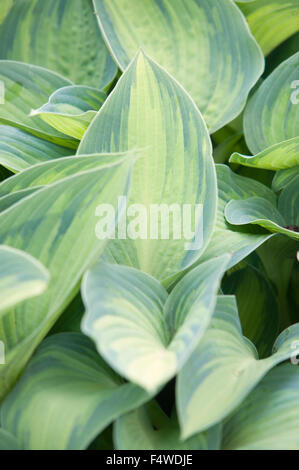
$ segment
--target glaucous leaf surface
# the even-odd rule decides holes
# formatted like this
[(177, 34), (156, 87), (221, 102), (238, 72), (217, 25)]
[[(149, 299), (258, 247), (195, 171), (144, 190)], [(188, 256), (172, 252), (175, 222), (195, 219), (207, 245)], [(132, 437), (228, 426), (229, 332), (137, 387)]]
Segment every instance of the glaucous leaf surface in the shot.
[[(99, 156), (84, 157), (77, 165), (71, 176), (67, 176), (31, 194), (0, 214), (0, 243), (24, 250), (36, 258), (49, 270), (51, 277), (48, 290), (36, 299), (31, 299), (11, 310), (0, 320), (0, 340), (4, 342), (6, 353), (6, 364), (0, 367), (0, 397), (4, 396), (14, 382), (34, 350), (53, 325), (55, 321), (77, 292), (82, 275), (104, 248), (105, 241), (97, 238), (95, 232), (96, 219), (95, 214), (96, 207), (104, 202), (116, 207), (119, 194), (128, 194), (132, 159), (132, 154), (126, 154), (108, 163)], [(112, 224), (111, 230), (120, 214), (116, 212), (116, 219)], [(88, 170), (84, 166), (92, 162)], [(46, 164), (57, 164), (55, 160)], [(25, 171), (30, 172), (32, 167)]]
[(200, 340), (209, 324), (216, 300), (217, 290), (229, 259), (228, 254), (202, 264), (183, 278), (167, 297), (167, 292), (159, 282), (145, 273), (129, 267), (108, 264), (101, 262), (96, 265), (85, 274), (82, 285), (81, 292), (86, 311), (81, 327), (82, 331), (93, 339), (100, 354), (112, 368), (129, 380), (143, 387), (150, 392), (156, 391), (176, 374)]
[(181, 440), (179, 427), (176, 418), (170, 418), (158, 409), (158, 413), (163, 416), (156, 418), (157, 410), (153, 418), (151, 415), (151, 410), (142, 407), (122, 416), (115, 421), (114, 428), (114, 442), (116, 450), (219, 450), (221, 441), (221, 425), (214, 426), (206, 432), (198, 434), (184, 441)]
[(298, 17), (299, 13), (299, 6), (297, 0), (289, 0), (285, 1), (277, 0), (261, 0), (247, 1), (247, 2), (239, 0), (238, 3), (240, 8), (246, 17), (251, 31), (260, 45), (265, 55), (267, 55), (277, 46), (297, 31), (299, 31)]
[(254, 156), (248, 156), (237, 153), (233, 153), (228, 162), (239, 164), (250, 167), (272, 170), (278, 170), (285, 169), (299, 165), (299, 137), (294, 137), (294, 138), (280, 142), (271, 146)]
[(19, 128), (45, 140), (68, 147), (75, 149), (77, 145), (76, 141), (55, 130), (41, 119), (38, 115), (34, 117), (30, 116), (30, 112), (45, 103), (51, 94), (57, 89), (65, 86), (72, 85), (70, 81), (51, 71), (40, 67), (19, 62), (12, 61), (0, 60), (0, 79), (4, 84), (4, 103), (0, 105), (0, 124), (8, 125)]
[(49, 274), (42, 264), (31, 256), (23, 251), (17, 250), (8, 246), (0, 245), (0, 316), (10, 308), (24, 300), (42, 294), (47, 287), (49, 280)]
[[(127, 69), (87, 130), (78, 149), (78, 155), (100, 152), (116, 152), (134, 148), (142, 151), (142, 156), (134, 166), (130, 195), (127, 206), (133, 216), (141, 208), (148, 224), (142, 224), (143, 231), (128, 221), (127, 236), (131, 226), (133, 234), (124, 239), (116, 239), (110, 242), (107, 248), (107, 259), (132, 266), (163, 280), (191, 265), (204, 250), (212, 234), (215, 222), (217, 197), (216, 178), (210, 139), (203, 118), (191, 98), (179, 84), (162, 68), (143, 53), (138, 53)], [(160, 218), (156, 225), (153, 210), (159, 208), (171, 211), (178, 208), (180, 216), (183, 205), (188, 205), (193, 215), (197, 210), (196, 223), (192, 228), (194, 241), (198, 238), (198, 247), (189, 248), (191, 240), (184, 238), (184, 224), (180, 221), (180, 232), (178, 236), (173, 221), (175, 217), (170, 217), (168, 233), (164, 234)], [(157, 236), (152, 236), (152, 227), (158, 227)]]
[(11, 8), (0, 26), (0, 58), (21, 61), (45, 67), (57, 72), (70, 79), (74, 83), (102, 88), (112, 81), (116, 74), (117, 68), (104, 43), (93, 10), (92, 0), (51, 0), (50, 2), (42, 0), (13, 0)]
[(299, 422), (298, 390), (299, 388), (299, 367), (290, 363), (285, 363), (271, 370), (245, 400), (240, 407), (227, 421), (224, 428), (223, 449), (265, 450), (299, 450), (298, 432)]
[(38, 116), (44, 121), (57, 130), (76, 139), (81, 140), (82, 137), (88, 126), (107, 97), (106, 93), (98, 89), (85, 86), (74, 85), (59, 89), (52, 94), (46, 104), (31, 112), (31, 116)]
[(121, 415), (142, 404), (150, 398), (145, 391), (130, 383), (123, 383), (119, 377), (112, 371), (96, 352), (90, 340), (80, 333), (61, 333), (50, 337), (43, 341), (29, 363), (17, 385), (3, 402), (1, 409), (1, 425), (16, 438), (20, 447), (27, 450), (76, 450), (85, 449), (100, 432)]
[(15, 173), (21, 171), (30, 166), (44, 161), (48, 161), (57, 158), (63, 157), (71, 154), (73, 150), (39, 138), (18, 128), (6, 125), (0, 125), (0, 164), (6, 167)]
[(252, 153), (256, 154), (276, 144), (297, 137), (298, 139), (299, 125), (299, 107), (296, 103), (298, 95), (298, 91), (294, 84), (298, 79), (299, 57), (299, 52), (298, 52), (282, 63), (271, 73), (249, 100), (246, 106), (244, 114), (244, 132), (247, 145)]
[[(279, 200), (280, 202), (278, 209), (272, 202), (260, 197), (252, 197), (242, 200), (233, 200), (228, 203), (225, 208), (225, 217), (230, 224), (237, 225), (251, 224), (260, 226), (274, 233), (280, 233), (296, 240), (299, 240), (299, 235), (296, 223), (293, 224), (293, 216), (296, 217), (295, 222), (299, 223), (298, 216), (298, 202), (299, 196), (298, 185), (293, 184), (287, 187), (284, 191)], [(287, 211), (287, 215), (292, 218), (292, 221), (287, 222), (287, 218), (284, 217), (282, 212), (279, 210), (283, 205)]]
[(237, 407), (268, 371), (276, 365), (290, 358), (294, 354), (293, 343), (297, 341), (297, 353), (299, 353), (299, 324), (294, 325), (280, 335), (275, 343), (273, 355), (263, 360), (258, 360), (256, 349), (248, 339), (243, 336), (234, 296), (220, 296), (209, 328), (201, 341), (179, 373), (177, 381), (176, 398), (178, 415), (183, 439), (187, 438), (196, 433), (206, 429), (223, 419)]
[(94, 0), (98, 20), (106, 42), (120, 68), (124, 71), (140, 47), (177, 79), (191, 95), (202, 112), (211, 133), (233, 120), (242, 110), (249, 92), (263, 71), (264, 61), (260, 49), (251, 34), (243, 16), (237, 6), (230, 0), (175, 0), (142, 0)]

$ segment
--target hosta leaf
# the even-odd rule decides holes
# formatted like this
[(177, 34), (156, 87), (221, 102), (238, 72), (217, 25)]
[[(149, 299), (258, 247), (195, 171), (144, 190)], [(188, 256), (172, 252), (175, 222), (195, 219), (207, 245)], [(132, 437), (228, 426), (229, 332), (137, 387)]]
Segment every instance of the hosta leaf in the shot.
[(218, 256), (225, 252), (232, 255), (228, 267), (231, 267), (243, 259), (269, 238), (269, 236), (249, 226), (245, 228), (241, 227), (236, 227), (227, 223), (224, 213), (226, 204), (232, 199), (238, 200), (245, 198), (252, 197), (257, 195), (275, 203), (275, 196), (269, 188), (262, 184), (252, 179), (235, 174), (228, 166), (217, 164), (216, 166), (218, 186), (218, 202), (216, 228), (209, 244), (206, 250), (200, 258), (199, 262)]
[[(260, 197), (252, 197), (244, 200), (232, 200), (226, 205), (225, 212), (225, 217), (230, 224), (237, 225), (251, 224), (258, 225), (274, 233), (280, 233), (299, 240), (299, 233), (297, 233), (295, 228), (291, 229), (293, 224), (287, 222), (287, 219), (283, 217), (282, 213), (269, 201)], [(298, 217), (298, 211), (296, 211), (298, 202), (296, 200), (299, 195), (296, 184), (296, 187), (290, 188), (291, 194), (287, 193), (286, 198), (281, 204), (283, 204), (287, 201), (288, 205), (287, 210), (290, 215), (291, 210)]]
[(24, 300), (39, 295), (46, 290), (49, 279), (49, 272), (43, 267), (41, 263), (25, 252), (8, 247), (0, 244), (0, 316), (6, 310)]
[(5, 430), (1, 428), (0, 429), (0, 450), (19, 450), (19, 445), (18, 447), (17, 439)]
[(296, 252), (298, 249), (298, 241), (280, 234), (278, 234), (269, 240), (256, 251), (262, 263), (263, 269), (267, 277), (275, 287), (277, 293), (280, 313), (280, 329), (282, 329), (297, 321), (297, 319), (293, 321), (291, 320), (295, 313), (290, 305), (289, 301), (288, 288), (294, 263), (296, 263)]
[(258, 361), (256, 351), (250, 341), (243, 337), (240, 324), (236, 305), (234, 297), (220, 296), (209, 329), (178, 375), (176, 397), (178, 414), (183, 438), (187, 438), (193, 434), (208, 428), (225, 417), (238, 406), (261, 379), (272, 367), (290, 358), (294, 352), (292, 348), (293, 342), (299, 339), (299, 324), (294, 325), (286, 331), (277, 339), (274, 354), (268, 358)]
[(41, 187), (33, 187), (35, 188), (30, 188), (14, 192), (15, 193), (8, 194), (4, 196), (0, 197), (0, 212), (2, 212), (10, 207), (25, 197), (29, 196), (31, 194), (39, 189), (41, 189)]
[(256, 0), (244, 3), (239, 0), (240, 5), (239, 6), (245, 15), (251, 30), (256, 39), (260, 45), (265, 55), (266, 55), (282, 42), (297, 31), (299, 30), (298, 18), (299, 12), (298, 0), (289, 0), (282, 2), (279, 0)]
[(72, 148), (77, 148), (77, 142), (54, 129), (37, 116), (31, 118), (30, 114), (31, 110), (37, 108), (46, 102), (51, 94), (57, 89), (71, 84), (68, 80), (46, 69), (39, 67), (19, 62), (0, 60), (0, 79), (4, 84), (5, 89), (4, 104), (0, 105), (0, 124), (10, 125), (19, 128), (43, 139), (65, 146)]
[(299, 173), (298, 171), (296, 178), (292, 179), (292, 180), (282, 191), (278, 201), (278, 209), (283, 216), (287, 226), (288, 227), (298, 232), (299, 230), (299, 213), (298, 209), (299, 205)]
[(272, 182), (272, 187), (275, 192), (279, 192), (282, 188), (283, 189), (290, 183), (295, 179), (297, 179), (299, 174), (299, 166), (295, 167), (293, 167), (286, 170), (283, 170), (276, 172)]
[(263, 56), (251, 34), (239, 9), (229, 0), (176, 0), (175, 4), (170, 0), (97, 0), (93, 0), (103, 34), (120, 68), (124, 70), (140, 47), (173, 75), (191, 95), (202, 112), (211, 133), (233, 120), (241, 111), (244, 106), (248, 93), (263, 71)]
[(2, 2), (2, 6), (0, 14), (0, 24), (2, 23), (12, 7), (14, 0), (3, 0)]
[(299, 137), (295, 137), (295, 138), (284, 141), (267, 148), (263, 151), (254, 156), (247, 156), (237, 153), (232, 154), (229, 160), (231, 163), (235, 163), (250, 167), (260, 168), (264, 169), (275, 170), (285, 169), (299, 165)]
[[(129, 66), (85, 133), (78, 150), (78, 154), (86, 153), (124, 151), (131, 147), (143, 150), (143, 155), (133, 168), (132, 184), (128, 206), (145, 209), (145, 216), (150, 221), (142, 225), (146, 233), (122, 240), (116, 240), (109, 243), (107, 255), (109, 260), (113, 259), (120, 264), (128, 264), (152, 275), (162, 281), (188, 266), (197, 259), (208, 243), (214, 227), (216, 211), (216, 179), (210, 139), (204, 121), (193, 101), (180, 85), (162, 68), (142, 53), (139, 53)], [(170, 220), (169, 234), (162, 239), (162, 225), (158, 223), (157, 238), (151, 236), (149, 225), (154, 225), (154, 217), (151, 217), (151, 210), (161, 206), (170, 211), (174, 205), (180, 211), (186, 203), (195, 213), (195, 208), (203, 208), (198, 213), (193, 231), (194, 237), (200, 239), (197, 248), (190, 249), (182, 233), (177, 238), (173, 225)], [(180, 224), (180, 229), (184, 228), (184, 224)]]
[(0, 186), (0, 197), (17, 195), (17, 193), (26, 192), (46, 186), (59, 181), (67, 177), (72, 176), (81, 171), (90, 171), (95, 167), (104, 167), (111, 164), (116, 164), (126, 157), (130, 153), (133, 159), (136, 152), (129, 152), (125, 153), (83, 155), (60, 158), (55, 160), (34, 165), (11, 177), (2, 182)]
[(54, 92), (50, 97), (48, 102), (39, 108), (31, 112), (31, 115), (38, 116), (44, 121), (59, 131), (65, 134), (80, 140), (91, 121), (94, 117), (106, 98), (106, 94), (98, 89), (85, 86), (79, 86), (75, 85), (62, 88)]
[(206, 433), (201, 433), (190, 438), (184, 441), (180, 440), (180, 431), (176, 419), (170, 419), (165, 415), (162, 423), (157, 424), (155, 418), (153, 420), (149, 409), (149, 411), (142, 407), (118, 418), (114, 425), (114, 443), (117, 450), (218, 450), (221, 442), (221, 425), (210, 428)]
[[(77, 169), (69, 176), (39, 190), (15, 204), (0, 214), (0, 243), (24, 250), (42, 262), (50, 272), (51, 278), (47, 291), (36, 299), (23, 302), (21, 306), (7, 312), (0, 323), (0, 340), (5, 343), (7, 365), (0, 367), (0, 396), (5, 395), (37, 345), (49, 330), (59, 315), (75, 295), (82, 274), (103, 250), (105, 241), (97, 238), (95, 232), (96, 221), (95, 212), (97, 206), (104, 202), (116, 207), (118, 194), (127, 194), (132, 154), (128, 154), (112, 160), (107, 165), (107, 159), (97, 156), (84, 157), (87, 165), (88, 160), (94, 164), (87, 170), (84, 162), (78, 163)], [(116, 220), (120, 214), (116, 212)], [(55, 160), (49, 163), (57, 164)], [(18, 178), (21, 174), (14, 177)]]
[(253, 266), (247, 264), (238, 270), (228, 274), (222, 285), (222, 289), (225, 294), (234, 294), (237, 300), (239, 315), (244, 335), (253, 342), (259, 352), (259, 356), (263, 358), (270, 354), (273, 344), (278, 333), (279, 323), (279, 315), (277, 298), (271, 285), (263, 274)]
[(299, 108), (295, 101), (297, 92), (294, 88), (294, 84), (298, 78), (299, 56), (298, 52), (282, 63), (271, 73), (254, 94), (246, 106), (244, 116), (244, 131), (247, 144), (252, 153), (256, 154), (271, 146), (283, 141), (298, 137), (299, 123)]
[(233, 133), (232, 135), (224, 140), (218, 145), (216, 147), (213, 152), (213, 156), (215, 163), (224, 163), (227, 161), (234, 150), (242, 149), (245, 146), (243, 134), (241, 133)]
[(291, 364), (287, 363), (274, 368), (266, 376), (242, 404), (236, 413), (232, 415), (225, 425), (224, 431), (223, 448), (228, 449), (271, 450), (299, 450), (299, 441), (298, 437), (299, 419), (298, 393), (299, 385), (299, 367)]
[(117, 69), (104, 43), (96, 21), (91, 0), (52, 0), (48, 2), (41, 0), (14, 0), (13, 6), (0, 27), (0, 58), (16, 60), (43, 66), (64, 75), (75, 83), (102, 88), (114, 79)]
[(0, 163), (14, 172), (17, 172), (29, 167), (40, 162), (52, 160), (53, 159), (69, 155), (73, 152), (68, 148), (43, 140), (20, 129), (4, 125), (0, 125)]
[(125, 384), (118, 377), (104, 362), (98, 355), (89, 339), (79, 333), (62, 333), (48, 338), (40, 345), (17, 385), (3, 402), (1, 409), (1, 421), (4, 428), (15, 436), (20, 446), (28, 450), (48, 450), (85, 449), (97, 435), (116, 418), (148, 400), (148, 395), (141, 389), (129, 383)]
[(85, 275), (82, 286), (82, 297), (86, 307), (86, 312), (81, 327), (83, 332), (93, 339), (101, 356), (119, 373), (128, 379), (152, 392), (172, 378), (191, 353), (208, 326), (215, 303), (217, 290), (228, 261), (228, 255), (223, 256), (203, 264), (187, 275), (174, 289), (168, 298), (166, 291), (158, 281), (146, 274), (129, 267), (100, 263), (96, 265)]

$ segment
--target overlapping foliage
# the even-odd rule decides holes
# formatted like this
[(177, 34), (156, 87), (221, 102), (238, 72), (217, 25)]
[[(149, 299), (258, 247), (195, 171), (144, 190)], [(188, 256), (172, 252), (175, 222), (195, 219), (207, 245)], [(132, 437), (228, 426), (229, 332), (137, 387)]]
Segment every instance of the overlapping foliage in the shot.
[[(190, 449), (299, 449), (299, 267), (299, 102), (298, 1), (289, 0), (284, 6), (276, 0), (54, 0), (1, 0), (0, 23), (0, 449)], [(171, 228), (167, 237), (142, 237), (139, 221), (134, 227), (136, 237), (114, 237), (123, 227), (126, 207), (118, 202), (122, 198), (148, 215), (152, 207), (201, 207), (193, 237), (202, 236), (196, 250)], [(100, 204), (113, 209), (105, 239), (96, 235)]]

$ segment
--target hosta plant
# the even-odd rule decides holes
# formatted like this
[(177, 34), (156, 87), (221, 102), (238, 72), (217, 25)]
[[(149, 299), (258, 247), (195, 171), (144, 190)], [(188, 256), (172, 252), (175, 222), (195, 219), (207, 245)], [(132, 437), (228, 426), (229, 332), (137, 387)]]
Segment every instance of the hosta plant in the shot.
[(299, 1), (250, 0), (2, 0), (0, 10), (0, 449), (28, 450), (47, 449), (148, 450), (299, 449), (299, 51)]

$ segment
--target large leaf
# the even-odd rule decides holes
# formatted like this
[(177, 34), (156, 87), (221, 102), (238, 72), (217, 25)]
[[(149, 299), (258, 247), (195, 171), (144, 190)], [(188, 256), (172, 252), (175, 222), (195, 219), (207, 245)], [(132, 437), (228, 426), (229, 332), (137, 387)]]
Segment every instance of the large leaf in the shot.
[[(131, 237), (127, 234), (127, 239), (117, 239), (109, 244), (107, 256), (122, 264), (128, 264), (152, 275), (161, 281), (180, 271), (194, 262), (204, 250), (211, 236), (214, 227), (216, 212), (216, 178), (210, 139), (203, 119), (193, 101), (180, 85), (162, 68), (142, 53), (139, 53), (129, 66), (85, 133), (78, 150), (79, 154), (85, 153), (125, 151), (129, 148), (143, 149), (143, 156), (134, 166), (128, 210), (141, 211), (143, 218), (138, 232)], [(181, 217), (184, 204), (188, 205), (192, 213), (199, 209), (194, 217), (195, 223), (191, 229), (198, 244), (190, 249), (184, 234), (185, 224), (179, 221), (179, 236), (176, 232), (175, 216), (171, 217), (171, 211), (177, 209)], [(169, 215), (169, 233), (165, 235), (163, 231), (167, 221), (163, 214), (156, 225), (153, 211), (159, 208), (164, 208)], [(152, 227), (158, 227), (157, 236), (151, 234)], [(137, 220), (130, 220), (137, 225)]]
[(254, 266), (245, 263), (239, 269), (235, 269), (228, 273), (222, 285), (223, 294), (232, 294), (236, 296), (238, 307), (239, 315), (244, 335), (253, 342), (262, 358), (270, 354), (274, 342), (278, 334), (279, 322), (278, 302), (273, 288), (261, 271)]
[(176, 0), (175, 5), (172, 0), (109, 0), (93, 0), (103, 34), (120, 68), (124, 70), (140, 47), (171, 73), (185, 88), (191, 95), (202, 112), (211, 133), (222, 127), (233, 119), (242, 111), (249, 91), (263, 71), (263, 56), (251, 34), (240, 11), (231, 0)]
[(223, 253), (230, 253), (232, 256), (230, 261), (228, 267), (232, 267), (243, 259), (269, 238), (269, 236), (258, 229), (253, 228), (249, 226), (245, 227), (236, 227), (227, 223), (224, 212), (226, 204), (232, 199), (236, 200), (256, 196), (262, 197), (274, 203), (275, 201), (275, 196), (269, 188), (262, 184), (252, 179), (238, 175), (225, 165), (217, 164), (216, 166), (218, 186), (218, 202), (216, 227), (208, 247), (200, 258), (199, 262), (221, 255)]
[(45, 122), (39, 116), (31, 117), (30, 114), (31, 110), (37, 108), (46, 102), (51, 94), (57, 89), (71, 84), (68, 80), (50, 71), (43, 68), (19, 62), (0, 60), (0, 80), (4, 83), (5, 91), (5, 97), (4, 104), (0, 105), (0, 124), (10, 125), (16, 127), (49, 141), (65, 146), (73, 148), (77, 147), (76, 141), (55, 130)]
[[(104, 248), (105, 241), (97, 238), (95, 232), (96, 220), (95, 213), (96, 207), (104, 202), (116, 207), (118, 194), (127, 194), (132, 156), (126, 155), (115, 157), (107, 164), (107, 159), (95, 155), (82, 158), (73, 174), (45, 187), (24, 198), (0, 214), (0, 243), (24, 250), (42, 262), (50, 272), (51, 278), (47, 291), (36, 299), (23, 302), (20, 307), (10, 310), (0, 321), (0, 338), (5, 344), (7, 364), (0, 369), (0, 396), (4, 395), (10, 387), (37, 345), (49, 330), (59, 315), (75, 294), (81, 277), (84, 272)], [(55, 165), (58, 161), (46, 163)], [(111, 221), (111, 230), (115, 221)], [(118, 210), (116, 218), (120, 215)], [(77, 160), (76, 156), (71, 160)]]
[(234, 297), (219, 296), (210, 327), (200, 343), (180, 372), (178, 376), (176, 396), (178, 414), (183, 438), (187, 438), (193, 434), (208, 428), (223, 419), (237, 407), (268, 371), (276, 365), (290, 358), (294, 352), (293, 346), (294, 342), (299, 341), (299, 323), (282, 333), (276, 342), (274, 355), (262, 360), (258, 360), (256, 350), (249, 340), (243, 337)]
[(236, 163), (250, 167), (275, 170), (285, 169), (299, 165), (299, 136), (294, 138), (275, 144), (254, 156), (246, 156), (239, 153), (233, 153), (229, 160), (232, 163)]
[(1, 422), (3, 427), (15, 436), (20, 447), (29, 450), (46, 450), (85, 449), (98, 434), (116, 418), (147, 401), (149, 397), (143, 390), (129, 383), (125, 384), (119, 378), (104, 362), (98, 355), (89, 339), (79, 333), (62, 333), (48, 338), (42, 343), (33, 357), (17, 385), (3, 402), (1, 409)]
[(287, 363), (273, 369), (260, 383), (242, 404), (238, 411), (227, 421), (224, 430), (223, 449), (272, 450), (299, 450), (298, 430), (299, 426), (299, 404), (298, 400), (299, 378), (299, 367), (291, 364)]
[(298, 52), (282, 63), (271, 73), (254, 94), (246, 106), (244, 116), (244, 131), (247, 144), (252, 153), (256, 154), (271, 146), (283, 141), (298, 137), (299, 119), (299, 108), (294, 101), (294, 88), (292, 88), (293, 82), (298, 78), (299, 56)]
[(101, 88), (110, 82), (115, 76), (117, 69), (105, 45), (100, 33), (94, 13), (91, 0), (53, 0), (49, 2), (42, 0), (14, 0), (13, 6), (0, 27), (0, 58), (16, 60), (43, 66), (62, 74), (77, 84), (94, 86)]
[(0, 125), (0, 163), (14, 172), (20, 171), (30, 166), (40, 162), (52, 160), (53, 159), (69, 155), (73, 152), (69, 148), (63, 147), (47, 141), (43, 140), (20, 129), (5, 125)]
[(62, 88), (54, 92), (50, 97), (48, 102), (39, 108), (31, 112), (31, 116), (38, 116), (44, 121), (59, 131), (80, 140), (87, 128), (106, 98), (106, 94), (98, 89), (85, 86), (74, 85)]
[(12, 307), (22, 301), (35, 296), (39, 295), (44, 292), (49, 281), (49, 274), (42, 264), (31, 256), (24, 252), (4, 245), (0, 245), (0, 316), (6, 310)]
[[(237, 225), (251, 224), (258, 225), (274, 233), (281, 233), (297, 240), (299, 240), (299, 235), (296, 223), (288, 222), (279, 209), (269, 201), (260, 197), (252, 197), (244, 200), (232, 200), (226, 205), (225, 212), (225, 217), (230, 224)], [(283, 199), (281, 204), (286, 205), (286, 209), (289, 215), (293, 213), (299, 225), (298, 212), (298, 201), (299, 193), (297, 185), (292, 185), (292, 187), (284, 190), (285, 196)]]
[(299, 24), (298, 20), (299, 10), (298, 0), (289, 0), (285, 1), (277, 0), (256, 0), (244, 3), (239, 0), (239, 6), (245, 15), (251, 30), (266, 56), (267, 54), (282, 42), (297, 31), (299, 31)]
[(101, 356), (120, 374), (151, 392), (155, 391), (173, 377), (187, 359), (207, 328), (215, 305), (217, 290), (229, 258), (227, 254), (201, 265), (183, 278), (167, 298), (167, 293), (160, 283), (146, 274), (129, 267), (100, 263), (96, 265), (85, 275), (82, 286), (82, 297), (86, 307), (86, 312), (81, 327), (83, 332), (93, 339)]
[(210, 428), (206, 433), (201, 433), (183, 442), (180, 438), (180, 430), (177, 421), (173, 416), (170, 420), (162, 411), (157, 404), (152, 411), (150, 402), (147, 408), (143, 407), (124, 415), (117, 419), (114, 425), (114, 443), (117, 450), (219, 450), (221, 441), (221, 425)]

